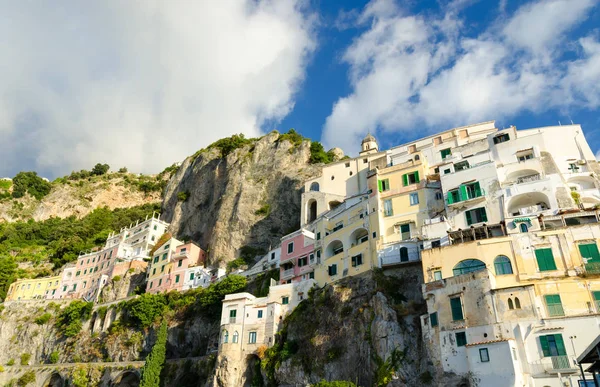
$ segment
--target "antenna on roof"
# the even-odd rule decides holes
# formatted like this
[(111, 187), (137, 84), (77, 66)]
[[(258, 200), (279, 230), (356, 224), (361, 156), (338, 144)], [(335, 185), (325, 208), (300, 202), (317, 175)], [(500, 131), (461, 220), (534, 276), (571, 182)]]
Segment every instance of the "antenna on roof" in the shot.
[(572, 119), (570, 121), (573, 126), (574, 124), (574, 123)]
[(559, 121), (558, 120), (559, 126), (562, 126), (561, 122)]

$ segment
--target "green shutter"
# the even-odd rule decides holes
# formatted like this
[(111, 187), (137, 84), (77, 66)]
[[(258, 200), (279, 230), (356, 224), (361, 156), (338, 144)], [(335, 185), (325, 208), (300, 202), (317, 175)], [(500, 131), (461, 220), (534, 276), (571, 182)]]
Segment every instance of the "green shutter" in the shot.
[(478, 182), (476, 182), (472, 185), (474, 186), (475, 196), (473, 197), (477, 197), (482, 196), (481, 188), (480, 187), (480, 183)]
[(467, 190), (465, 185), (461, 185), (459, 188), (459, 195), (460, 201), (463, 201), (468, 199), (468, 197)]
[(414, 172), (415, 178), (415, 183), (419, 183), (420, 179), (419, 178), (419, 172), (417, 171)]
[(382, 181), (380, 180), (378, 180), (378, 188), (379, 192), (382, 192), (383, 191), (382, 186)]
[(593, 294), (593, 296), (594, 300), (598, 300), (596, 301), (600, 300), (600, 291), (596, 291), (592, 292)]
[(467, 225), (471, 225), (473, 223), (472, 218), (471, 211), (469, 211), (465, 212), (466, 215)]
[(600, 262), (600, 253), (599, 251), (596, 243), (592, 243), (590, 244), (581, 244), (580, 243), (579, 248), (581, 255), (583, 258), (587, 258), (587, 263), (589, 263)]
[(447, 200), (448, 204), (452, 204), (454, 203), (453, 194), (452, 196), (452, 191), (449, 191), (447, 195)]
[(561, 334), (555, 334), (554, 337), (555, 340), (558, 353), (559, 356), (565, 356), (566, 354), (566, 352), (564, 342)]
[(463, 320), (463, 315), (461, 301), (460, 297), (455, 297), (457, 298), (451, 298), (450, 300), (452, 315), (452, 317), (454, 321), (459, 320)]
[(438, 325), (438, 319), (437, 312), (435, 312), (430, 314), (430, 319), (431, 327), (439, 326)]
[(404, 174), (402, 177), (403, 182), (403, 186), (408, 186), (408, 174)]
[(540, 271), (545, 271), (556, 270), (556, 267), (553, 256), (552, 251), (549, 247), (544, 249), (536, 249), (535, 252), (538, 265)]
[(488, 221), (486, 212), (485, 208), (480, 208), (480, 215), (482, 222), (486, 222)]
[(546, 357), (551, 356), (551, 354), (547, 338), (546, 336), (539, 336), (540, 343), (543, 353), (544, 357)]

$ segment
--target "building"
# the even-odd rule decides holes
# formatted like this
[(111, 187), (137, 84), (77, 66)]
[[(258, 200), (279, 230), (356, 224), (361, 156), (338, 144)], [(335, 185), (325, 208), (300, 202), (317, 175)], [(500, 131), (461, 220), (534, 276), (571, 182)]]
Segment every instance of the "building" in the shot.
[[(165, 282), (170, 286), (169, 291), (174, 290), (181, 291), (200, 286), (205, 287), (203, 283), (203, 278), (198, 278), (198, 281), (194, 281), (197, 275), (202, 277), (206, 255), (205, 251), (193, 242), (187, 242), (176, 247), (175, 253), (171, 256), (172, 266), (172, 272)], [(202, 268), (196, 271), (195, 268)]]
[(61, 280), (61, 276), (54, 276), (52, 277), (48, 277), (33, 279), (20, 279), (10, 285), (6, 296), (5, 301), (19, 301), (39, 299), (55, 299), (59, 298), (58, 295), (59, 285)]
[(243, 275), (250, 279), (254, 278), (258, 275), (265, 272), (270, 270), (279, 269), (280, 265), (281, 253), (281, 246), (277, 246), (276, 248), (272, 249), (266, 254), (251, 268), (243, 272), (242, 276)]
[(147, 274), (147, 279), (146, 292), (154, 294), (156, 293), (167, 292), (174, 284), (174, 278), (170, 277), (173, 270), (173, 259), (178, 247), (184, 243), (172, 237), (166, 240), (161, 244), (155, 246), (151, 252), (152, 256), (149, 263)]
[(315, 235), (312, 231), (303, 228), (281, 238), (280, 269), (280, 281), (282, 284), (301, 281), (304, 280), (314, 278), (313, 267), (309, 264), (315, 260), (314, 247), (315, 239)]

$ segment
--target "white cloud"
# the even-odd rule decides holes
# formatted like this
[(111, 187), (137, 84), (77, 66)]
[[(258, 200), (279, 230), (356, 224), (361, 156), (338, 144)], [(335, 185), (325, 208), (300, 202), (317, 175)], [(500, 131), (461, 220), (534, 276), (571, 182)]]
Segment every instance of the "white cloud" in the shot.
[[(323, 128), (323, 141), (327, 146), (337, 145), (351, 153), (357, 150), (360, 138), (368, 131), (405, 133), (416, 130), (426, 132), (493, 119), (505, 119), (524, 111), (542, 112), (552, 107), (588, 106), (597, 107), (600, 101), (600, 44), (592, 36), (577, 40), (577, 47), (581, 54), (578, 60), (569, 62), (561, 58), (567, 48), (560, 44), (566, 33), (578, 22), (585, 19), (585, 13), (594, 2), (586, 0), (540, 1), (520, 7), (506, 24), (511, 27), (502, 28), (505, 16), (500, 12), (497, 21), (476, 37), (464, 37), (463, 22), (453, 10), (440, 16), (405, 15), (401, 12), (372, 12), (383, 6), (376, 0), (366, 7), (362, 15), (363, 24), (370, 21), (370, 27), (348, 47), (343, 58), (350, 66), (349, 77), (353, 91), (336, 102)], [(560, 14), (565, 8), (567, 2), (571, 11), (577, 18)], [(390, 2), (382, 2), (387, 8)]]
[(261, 124), (268, 120), (281, 120), (293, 107), (294, 95), (304, 77), (307, 58), (315, 48), (314, 17), (305, 9), (302, 1), (232, 1), (215, 3), (208, 1), (154, 1), (64, 2), (60, 5), (25, 2), (4, 2), (0, 14), (0, 35), (5, 39), (0, 48), (0, 131), (2, 136), (0, 176), (24, 169), (36, 169), (45, 174), (58, 175), (68, 173), (73, 169), (90, 168), (95, 162), (107, 162), (115, 168), (125, 166), (134, 171), (155, 172), (221, 137), (241, 132), (249, 136), (259, 135)]

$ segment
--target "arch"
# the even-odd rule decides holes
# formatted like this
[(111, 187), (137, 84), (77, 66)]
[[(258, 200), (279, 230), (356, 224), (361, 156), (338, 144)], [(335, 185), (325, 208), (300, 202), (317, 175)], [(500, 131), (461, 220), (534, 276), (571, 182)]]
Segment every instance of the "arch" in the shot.
[(550, 208), (548, 196), (541, 192), (529, 192), (513, 196), (507, 206), (508, 210), (508, 213), (514, 215), (514, 216), (531, 214), (537, 212), (545, 210)]
[(477, 259), (467, 259), (458, 263), (453, 269), (453, 275), (460, 275), (473, 272), (484, 270), (486, 267), (485, 263)]
[(307, 208), (308, 214), (307, 219), (309, 223), (315, 220), (317, 216), (317, 201), (314, 199), (310, 199), (307, 204)]
[(327, 247), (325, 251), (325, 255), (327, 259), (328, 258), (340, 253), (344, 250), (344, 248), (343, 243), (339, 240), (333, 240)]
[(415, 161), (419, 161), (420, 160), (420, 156), (419, 155), (415, 155), (414, 159)]
[(521, 306), (520, 301), (518, 297), (515, 297), (515, 308), (517, 309), (521, 309)]
[(408, 248), (406, 247), (401, 247), (399, 250), (400, 256), (400, 260), (401, 262), (405, 262), (409, 261)]
[(317, 182), (313, 182), (310, 186), (310, 191), (319, 192), (320, 188), (319, 183)]
[(368, 231), (364, 228), (361, 227), (356, 229), (351, 233), (350, 237), (350, 241), (351, 245), (358, 245), (367, 241), (368, 239)]
[(239, 335), (237, 331), (235, 331), (232, 338), (232, 343), (237, 343), (239, 339)]
[(567, 180), (567, 183), (571, 186), (575, 187), (577, 190), (581, 190), (596, 189), (596, 185), (594, 181), (594, 178), (590, 176), (575, 176), (577, 177), (572, 177)]
[(500, 255), (495, 258), (494, 263), (494, 264), (496, 275), (500, 275), (513, 274), (512, 266), (511, 263), (510, 259), (506, 256), (502, 255)]
[(520, 223), (519, 226), (520, 232), (525, 233), (529, 232), (528, 231), (528, 225), (525, 223)]
[(514, 305), (513, 302), (511, 298), (508, 298), (508, 306), (510, 310), (513, 310), (514, 309)]
[(224, 343), (228, 343), (229, 337), (229, 332), (227, 330), (223, 330), (222, 337), (222, 342)]
[(333, 200), (328, 203), (329, 210), (333, 210), (334, 209), (343, 203), (337, 200)]
[(55, 372), (54, 372), (46, 379), (42, 385), (44, 387), (64, 387), (65, 385), (65, 380), (59, 373)]
[(110, 386), (119, 387), (135, 387), (139, 386), (141, 380), (140, 376), (139, 371), (135, 370), (126, 370), (115, 377), (112, 382)]
[(533, 180), (538, 179), (542, 176), (540, 176), (540, 172), (534, 169), (517, 169), (517, 170), (510, 172), (506, 177), (506, 181), (511, 182), (524, 182), (519, 180), (521, 179), (526, 180), (526, 178), (530, 178)]

